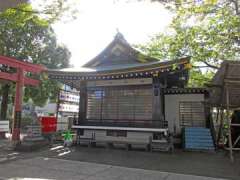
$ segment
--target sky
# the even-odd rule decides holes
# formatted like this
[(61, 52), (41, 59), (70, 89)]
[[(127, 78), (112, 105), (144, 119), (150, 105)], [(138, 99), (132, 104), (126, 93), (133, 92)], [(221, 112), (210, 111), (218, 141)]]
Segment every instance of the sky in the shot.
[(127, 41), (131, 44), (141, 44), (146, 43), (149, 37), (159, 32), (163, 32), (170, 23), (172, 15), (161, 4), (147, 1), (123, 0), (80, 0), (77, 4), (78, 15), (76, 20), (65, 22), (59, 21), (53, 25), (55, 31), (59, 42), (65, 44), (71, 52), (72, 56), (69, 63), (75, 67), (79, 67), (99, 54), (113, 39), (118, 29), (118, 31), (122, 33)]

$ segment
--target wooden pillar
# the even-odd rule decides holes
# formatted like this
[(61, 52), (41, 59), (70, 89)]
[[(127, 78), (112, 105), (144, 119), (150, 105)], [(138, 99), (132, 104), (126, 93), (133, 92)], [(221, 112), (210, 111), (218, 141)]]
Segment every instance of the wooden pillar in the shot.
[(165, 119), (165, 111), (164, 113), (165, 109), (165, 105), (164, 102), (165, 104), (164, 97), (164, 90), (165, 86), (164, 88), (163, 86), (160, 82), (160, 105), (161, 119), (159, 120), (164, 121)]
[(226, 106), (227, 110), (226, 108), (227, 112), (226, 110), (227, 115), (228, 129), (228, 135), (229, 147), (230, 159), (232, 163), (234, 160), (233, 155), (232, 144), (231, 129), (231, 121), (229, 106), (229, 90), (227, 86), (226, 89)]
[(217, 143), (215, 144), (219, 145), (220, 140), (222, 136), (223, 121), (224, 117), (224, 111), (222, 107), (220, 109), (220, 122), (218, 134), (217, 139)]
[(20, 130), (21, 120), (22, 102), (23, 93), (24, 79), (24, 73), (22, 69), (18, 68), (17, 71), (17, 75), (18, 77), (16, 83), (16, 89), (14, 107), (14, 118), (12, 128), (12, 139), (14, 143), (14, 144), (18, 144), (20, 140)]
[(219, 120), (220, 108), (218, 106), (217, 109), (216, 121), (218, 124)]
[(153, 101), (153, 105), (152, 118), (155, 124), (156, 121), (157, 124), (162, 122), (160, 121), (163, 121), (163, 111), (162, 96), (161, 85), (158, 77), (153, 77), (153, 97), (152, 95)]
[(79, 108), (78, 123), (79, 124), (86, 119), (87, 99), (87, 94), (86, 81), (80, 81), (80, 97)]
[(60, 97), (61, 89), (59, 89), (58, 92), (57, 98), (56, 111), (56, 117), (58, 123), (59, 108), (60, 106)]

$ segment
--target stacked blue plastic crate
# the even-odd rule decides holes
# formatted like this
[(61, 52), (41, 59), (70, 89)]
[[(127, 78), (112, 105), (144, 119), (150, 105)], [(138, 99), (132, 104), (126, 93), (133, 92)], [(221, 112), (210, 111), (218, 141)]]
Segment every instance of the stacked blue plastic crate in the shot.
[(184, 145), (185, 149), (192, 150), (205, 150), (214, 151), (215, 149), (212, 136), (210, 130), (211, 129), (199, 127), (189, 127), (184, 129)]

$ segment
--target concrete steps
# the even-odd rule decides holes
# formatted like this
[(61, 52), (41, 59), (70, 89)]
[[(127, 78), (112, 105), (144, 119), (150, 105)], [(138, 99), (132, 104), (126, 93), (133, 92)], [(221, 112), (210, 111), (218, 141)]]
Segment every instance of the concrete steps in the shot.
[(184, 138), (184, 148), (187, 150), (200, 150), (211, 151), (215, 151), (215, 149), (213, 139), (210, 130), (211, 129), (199, 127), (187, 127), (189, 128), (184, 128), (183, 136)]

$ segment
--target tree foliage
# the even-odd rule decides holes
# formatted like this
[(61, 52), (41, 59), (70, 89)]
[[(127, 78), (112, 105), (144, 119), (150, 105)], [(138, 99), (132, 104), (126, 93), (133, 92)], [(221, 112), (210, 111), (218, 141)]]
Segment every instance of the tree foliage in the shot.
[(68, 21), (76, 18), (77, 14), (78, 14), (77, 5), (78, 0), (31, 0), (32, 5), (33, 3), (34, 8), (30, 10), (24, 9), (18, 7), (12, 8), (21, 11), (33, 13), (37, 15), (51, 23), (61, 20)]
[[(70, 53), (66, 47), (57, 43), (57, 39), (49, 21), (38, 16), (29, 4), (21, 4), (16, 8), (12, 8), (8, 9), (0, 14), (0, 54), (6, 56), (13, 57), (19, 60), (25, 61), (37, 64), (41, 64), (49, 68), (63, 68), (68, 66), (69, 64)], [(38, 87), (25, 87), (25, 95), (24, 99), (26, 100), (32, 99), (36, 105), (44, 105), (48, 98), (54, 98), (56, 95), (56, 91), (57, 83), (53, 81), (49, 80), (44, 80), (41, 76), (42, 84)], [(13, 71), (15, 70), (8, 67), (1, 67), (1, 71)], [(33, 76), (30, 73), (29, 76)]]
[(152, 37), (149, 43), (137, 46), (146, 53), (159, 58), (167, 60), (175, 59), (186, 56), (190, 56), (193, 67), (191, 74), (190, 86), (196, 86), (203, 85), (204, 83), (209, 81), (222, 62), (226, 60), (238, 60), (240, 53), (240, 16), (238, 8), (239, 4), (235, 5), (235, 0), (226, 0), (218, 1), (214, 0), (184, 1), (179, 0), (172, 3), (169, 1), (165, 4), (170, 8), (175, 15), (167, 32), (158, 34)]

